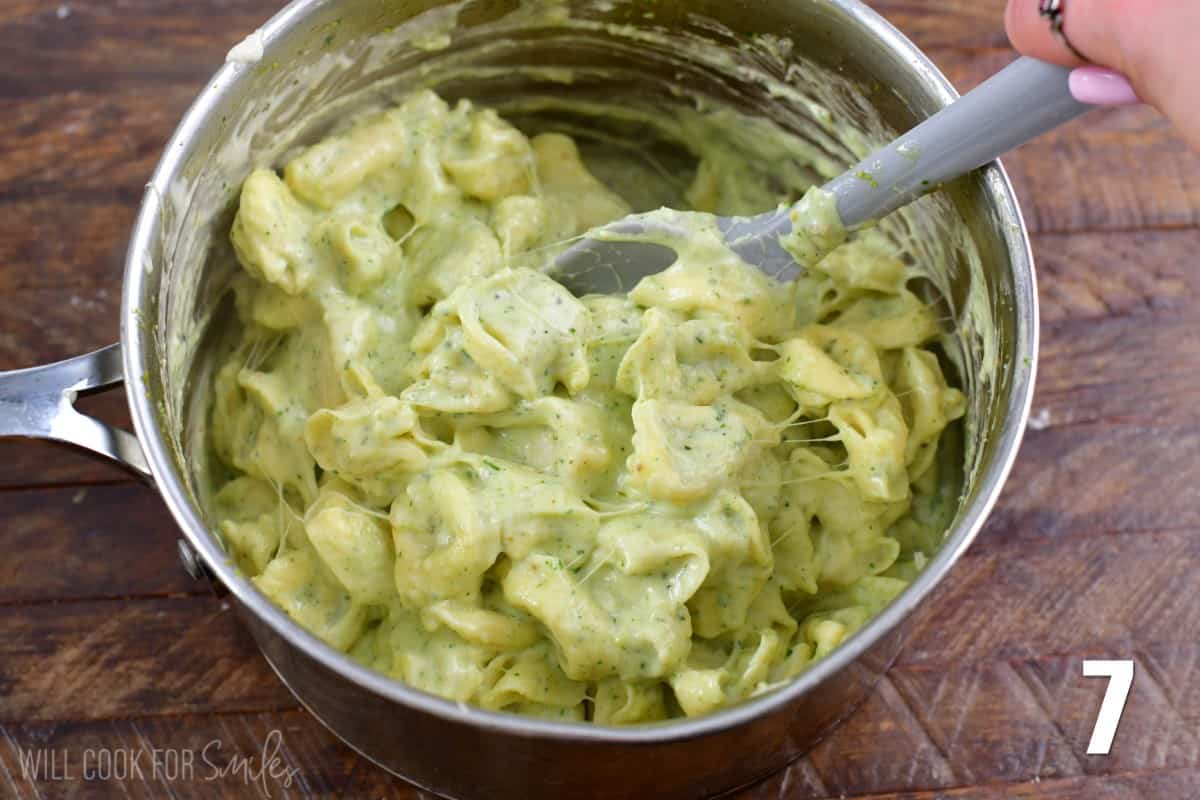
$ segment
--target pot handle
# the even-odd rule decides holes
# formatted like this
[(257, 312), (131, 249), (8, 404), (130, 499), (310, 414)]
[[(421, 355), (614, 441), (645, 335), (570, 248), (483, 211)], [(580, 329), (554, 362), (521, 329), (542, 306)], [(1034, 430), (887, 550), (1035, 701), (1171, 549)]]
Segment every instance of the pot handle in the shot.
[(117, 386), (124, 381), (121, 344), (114, 344), (88, 354), (42, 366), (0, 373), (0, 437), (20, 437), (52, 440), (76, 446), (114, 461), (147, 483), (153, 483), (153, 477), (139, 442), (133, 434), (110, 426), (75, 409), (76, 396)]

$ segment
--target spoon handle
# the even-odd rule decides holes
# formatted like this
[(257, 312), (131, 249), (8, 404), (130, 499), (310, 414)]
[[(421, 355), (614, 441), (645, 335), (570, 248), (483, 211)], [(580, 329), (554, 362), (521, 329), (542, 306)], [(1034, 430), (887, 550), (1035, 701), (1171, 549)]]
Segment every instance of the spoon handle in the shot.
[(943, 183), (964, 174), (1090, 110), (1093, 106), (1081, 103), (1072, 96), (1069, 79), (1072, 69), (1026, 57), (1022, 57), (917, 127), (871, 155), (823, 188), (833, 194), (844, 226), (849, 229), (883, 217)]

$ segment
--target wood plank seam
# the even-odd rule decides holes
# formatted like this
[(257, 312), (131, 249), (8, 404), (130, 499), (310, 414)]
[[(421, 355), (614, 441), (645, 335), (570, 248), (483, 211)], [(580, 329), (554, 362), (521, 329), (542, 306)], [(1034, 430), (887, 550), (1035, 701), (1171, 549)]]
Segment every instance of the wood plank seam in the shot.
[(941, 788), (935, 790), (895, 792), (891, 791), (848, 794), (828, 798), (824, 800), (927, 800), (948, 800), (976, 790), (996, 790), (1007, 796), (1015, 789), (1038, 786), (1045, 797), (1059, 797), (1054, 791), (1056, 787), (1076, 783), (1088, 779), (1112, 782), (1142, 776), (1194, 775), (1200, 782), (1200, 769), (1192, 767), (1138, 770), (1128, 770), (1093, 776), (1083, 775), (1047, 780), (1037, 780), (1010, 782), (992, 782)]
[[(1141, 428), (1145, 427), (1144, 423), (1136, 418), (1123, 415), (1103, 415), (1075, 421), (1051, 421), (1036, 430), (1027, 427), (1026, 436), (1036, 436), (1043, 431), (1052, 430), (1062, 430), (1092, 425), (1109, 430), (1116, 428)], [(1040, 392), (1036, 395), (1032, 414), (1036, 415), (1039, 409), (1048, 403), (1039, 403), (1039, 399), (1062, 398), (1070, 398), (1074, 391), (1068, 390), (1063, 392), (1051, 391)], [(1127, 382), (1133, 384), (1137, 382)]]
[(1082, 530), (1077, 529), (1049, 537), (1043, 532), (1024, 533), (1025, 527), (1017, 521), (1009, 522), (998, 520), (984, 529), (997, 532), (1004, 531), (1003, 541), (995, 541), (997, 537), (988, 537), (982, 540), (977, 539), (963, 555), (963, 559), (981, 558), (1025, 547), (1041, 544), (1049, 545), (1077, 540), (1109, 538), (1131, 535), (1151, 536), (1155, 535), (1190, 534), (1200, 536), (1200, 529), (1195, 526), (1183, 526), (1176, 528), (1157, 526), (1125, 526), (1109, 528), (1092, 527)]
[(1084, 226), (1067, 230), (1058, 230), (1030, 231), (1031, 239), (1038, 240), (1060, 239), (1065, 240), (1078, 236), (1125, 236), (1143, 233), (1159, 233), (1180, 234), (1200, 231), (1200, 221), (1189, 221), (1185, 222), (1151, 222), (1129, 226), (1114, 225), (1110, 226)]
[(1141, 233), (1170, 233), (1191, 232), (1200, 230), (1200, 221), (1188, 221), (1180, 222), (1148, 222), (1135, 225), (1089, 225), (1060, 229), (1030, 229), (1030, 237), (1058, 237), (1065, 238), (1080, 235), (1097, 235), (1101, 234), (1126, 235)]
[(0, 719), (0, 732), (7, 726), (18, 726), (23, 725), (46, 726), (91, 725), (106, 722), (130, 722), (199, 719), (256, 716), (278, 714), (298, 713), (310, 714), (298, 701), (294, 704), (261, 706), (250, 708), (225, 708), (199, 711), (195, 710), (167, 711), (161, 713), (119, 714), (102, 717), (57, 717), (50, 719), (39, 719), (33, 722), (10, 719)]
[[(1111, 637), (1107, 639), (1091, 641), (1077, 650), (1063, 651), (1041, 652), (1033, 656), (1005, 656), (1002, 651), (987, 653), (978, 659), (958, 660), (954, 661), (954, 668), (963, 671), (982, 666), (1002, 664), (1014, 668), (1033, 663), (1042, 663), (1087, 656), (1095, 656), (1099, 653), (1112, 652), (1132, 651), (1129, 637)], [(894, 667), (892, 671), (904, 673), (941, 673), (947, 670), (947, 663), (930, 660), (922, 661), (904, 662)]]
[(132, 602), (162, 600), (191, 599), (205, 597), (222, 598), (210, 587), (184, 592), (152, 592), (133, 594), (111, 595), (98, 595), (64, 598), (26, 598), (14, 600), (0, 599), (0, 609), (61, 605), (66, 606), (70, 605), (105, 602)]
[[(116, 478), (112, 479), (84, 480), (72, 480), (60, 482), (52, 482), (44, 483), (34, 482), (26, 484), (13, 484), (0, 487), (0, 493), (61, 490), (73, 488), (101, 488), (127, 486), (140, 483), (136, 480), (131, 478)], [(151, 488), (147, 491), (156, 491)]]

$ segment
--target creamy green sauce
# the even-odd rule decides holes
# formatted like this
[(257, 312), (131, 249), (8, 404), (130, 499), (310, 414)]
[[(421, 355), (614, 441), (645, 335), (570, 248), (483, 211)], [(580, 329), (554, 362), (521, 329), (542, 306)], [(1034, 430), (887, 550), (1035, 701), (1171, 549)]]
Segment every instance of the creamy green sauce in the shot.
[(793, 231), (781, 238), (781, 244), (802, 267), (815, 268), (825, 258), (845, 242), (847, 234), (837, 210), (835, 198), (829, 193), (819, 188), (808, 191), (793, 208), (790, 214)]
[[(779, 686), (828, 653), (899, 593), (938, 543), (951, 511), (936, 455), (944, 428), (964, 413), (964, 396), (947, 383), (929, 345), (940, 333), (934, 312), (906, 286), (914, 274), (886, 239), (868, 230), (844, 239), (829, 196), (808, 193), (787, 246), (809, 270), (791, 284), (770, 279), (729, 251), (708, 215), (664, 210), (657, 213), (687, 234), (666, 241), (680, 254), (674, 265), (618, 296), (574, 297), (542, 271), (563, 241), (629, 213), (632, 205), (593, 175), (570, 137), (550, 132), (529, 138), (492, 111), (421, 92), (298, 153), (282, 172), (253, 172), (243, 186), (231, 240), (243, 269), (234, 287), (243, 336), (215, 377), (210, 440), (227, 476), (213, 500), (224, 544), (243, 571), (291, 616), (329, 644), (424, 691), (494, 709), (615, 725), (703, 714)], [(725, 214), (757, 212), (781, 202), (740, 151), (713, 138), (696, 147), (699, 166), (678, 178), (692, 207)]]

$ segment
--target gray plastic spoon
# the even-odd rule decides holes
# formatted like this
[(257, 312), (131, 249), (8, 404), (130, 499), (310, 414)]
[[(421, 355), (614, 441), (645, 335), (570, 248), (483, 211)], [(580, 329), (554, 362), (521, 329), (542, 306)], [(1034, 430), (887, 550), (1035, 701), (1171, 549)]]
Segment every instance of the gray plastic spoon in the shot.
[[(1072, 69), (1022, 57), (905, 135), (874, 153), (822, 188), (834, 197), (841, 223), (848, 231), (893, 212), (945, 182), (962, 175), (1094, 108), (1076, 99), (1070, 86)], [(676, 252), (665, 245), (619, 238), (641, 234), (654, 225), (653, 217), (631, 216), (605, 226), (595, 233), (579, 240), (556, 258), (549, 273), (577, 295), (626, 291), (644, 277), (662, 271), (675, 262)], [(791, 207), (782, 207), (767, 213), (746, 218), (722, 217), (715, 218), (727, 244), (745, 260), (769, 274), (786, 279), (794, 278), (802, 268), (779, 244), (779, 238), (792, 232)]]

